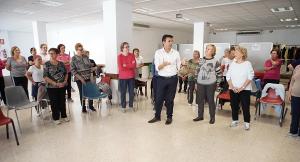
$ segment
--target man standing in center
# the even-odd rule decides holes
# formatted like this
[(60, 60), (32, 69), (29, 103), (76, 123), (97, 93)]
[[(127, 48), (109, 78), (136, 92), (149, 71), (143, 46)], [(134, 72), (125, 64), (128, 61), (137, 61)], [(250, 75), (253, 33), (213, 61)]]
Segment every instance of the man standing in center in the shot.
[(164, 35), (162, 38), (163, 48), (156, 51), (155, 54), (154, 58), (155, 62), (155, 67), (158, 72), (157, 83), (157, 92), (155, 106), (155, 114), (154, 118), (149, 121), (148, 122), (148, 123), (152, 123), (157, 122), (161, 120), (161, 112), (164, 101), (167, 109), (167, 119), (165, 123), (167, 125), (172, 123), (174, 100), (176, 92), (177, 84), (178, 80), (177, 73), (180, 67), (181, 62), (179, 52), (173, 49), (172, 48), (173, 40), (173, 36), (171, 35)]

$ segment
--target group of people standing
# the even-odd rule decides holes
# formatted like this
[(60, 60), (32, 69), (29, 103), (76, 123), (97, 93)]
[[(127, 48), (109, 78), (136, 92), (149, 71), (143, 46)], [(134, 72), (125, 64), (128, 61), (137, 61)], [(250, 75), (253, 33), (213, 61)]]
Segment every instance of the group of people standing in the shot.
[[(250, 130), (250, 108), (251, 82), (254, 77), (254, 71), (251, 62), (247, 61), (247, 49), (240, 46), (225, 50), (225, 54), (222, 60), (215, 59), (216, 46), (212, 44), (206, 45), (204, 57), (200, 59), (200, 52), (196, 50), (193, 53), (193, 58), (182, 62), (180, 58), (179, 52), (172, 48), (174, 40), (173, 35), (164, 35), (162, 38), (163, 47), (155, 52), (153, 64), (153, 69), (154, 107), (155, 113), (153, 119), (149, 120), (148, 123), (153, 123), (161, 121), (161, 110), (164, 105), (166, 108), (167, 119), (165, 123), (168, 125), (172, 123), (173, 117), (174, 99), (176, 94), (178, 81), (180, 85), (185, 84), (183, 91), (188, 94), (188, 104), (193, 106), (194, 98), (194, 93), (196, 90), (196, 103), (198, 107), (198, 112), (197, 117), (192, 120), (196, 122), (204, 120), (204, 103), (208, 103), (210, 119), (209, 123), (214, 125), (216, 106), (214, 100), (214, 95), (221, 82), (228, 87), (230, 94), (230, 103), (232, 111), (232, 121), (230, 125), (232, 128), (238, 126), (239, 122), (238, 116), (241, 104), (244, 118), (244, 126), (245, 130)], [(47, 90), (50, 100), (52, 111), (52, 116), (55, 123), (59, 124), (63, 121), (70, 121), (67, 117), (65, 101), (66, 93), (69, 101), (73, 101), (71, 97), (71, 75), (74, 75), (74, 79), (78, 87), (80, 96), (80, 100), (82, 100), (82, 85), (91, 82), (95, 79), (93, 73), (96, 69), (94, 61), (90, 59), (82, 44), (78, 43), (75, 46), (76, 55), (71, 58), (65, 51), (65, 45), (59, 44), (57, 48), (50, 48), (47, 52), (47, 44), (41, 44), (39, 56), (35, 48), (29, 49), (32, 55), (28, 57), (28, 61), (22, 56), (19, 48), (15, 46), (11, 48), (11, 57), (4, 61), (0, 61), (0, 69), (6, 68), (9, 72), (16, 86), (22, 86), (28, 97), (28, 79), (32, 84), (32, 96), (36, 101), (38, 94), (38, 89), (42, 84), (46, 84)], [(121, 111), (125, 113), (126, 103), (126, 95), (127, 89), (129, 96), (129, 108), (133, 108), (134, 90), (136, 86), (136, 82), (141, 76), (141, 68), (144, 66), (143, 59), (139, 54), (139, 49), (135, 48), (131, 54), (128, 42), (123, 42), (120, 46), (120, 52), (118, 56), (119, 81), (119, 85), (121, 97)], [(292, 103), (292, 120), (290, 134), (300, 134), (299, 128), (300, 111), (299, 107), (300, 99), (300, 77), (300, 60), (292, 65), (294, 72), (289, 86), (288, 97)], [(268, 83), (273, 83), (278, 84), (280, 79), (280, 68), (282, 63), (280, 59), (278, 50), (274, 49), (271, 52), (271, 58), (267, 60), (264, 65), (264, 85)], [(84, 102), (81, 103), (83, 113), (87, 113), (87, 105), (91, 111), (97, 111), (93, 106), (93, 101), (89, 100), (88, 105)], [(1, 69), (0, 78), (0, 90), (3, 101), (6, 103), (4, 90), (4, 81)], [(180, 87), (178, 92), (182, 92)]]
[[(55, 48), (51, 48), (48, 50), (47, 44), (40, 44), (40, 51), (39, 55), (34, 47), (30, 49), (31, 56), (28, 57), (28, 62), (21, 54), (20, 50), (17, 46), (11, 47), (11, 56), (6, 60), (0, 60), (0, 68), (3, 69), (5, 68), (10, 71), (10, 76), (11, 76), (15, 86), (22, 86), (29, 99), (28, 88), (28, 79), (32, 84), (32, 91), (31, 95), (34, 100), (38, 99), (38, 94), (40, 86), (45, 86), (49, 98), (52, 111), (52, 117), (55, 124), (59, 124), (62, 122), (68, 122), (69, 120), (66, 113), (66, 96), (68, 101), (73, 102), (71, 95), (71, 75), (73, 74), (79, 90), (80, 98), (81, 100), (82, 84), (94, 80), (93, 73), (96, 69), (95, 62), (88, 57), (88, 51), (84, 51), (82, 44), (78, 43), (75, 45), (76, 55), (71, 58), (70, 55), (65, 53), (65, 45), (60, 44)], [(6, 105), (6, 99), (4, 89), (5, 85), (1, 69), (0, 79), (1, 87), (0, 86), (1, 97)], [(93, 101), (89, 101), (89, 109), (96, 111), (93, 105)], [(83, 113), (87, 113), (85, 104), (83, 101), (82, 110)]]

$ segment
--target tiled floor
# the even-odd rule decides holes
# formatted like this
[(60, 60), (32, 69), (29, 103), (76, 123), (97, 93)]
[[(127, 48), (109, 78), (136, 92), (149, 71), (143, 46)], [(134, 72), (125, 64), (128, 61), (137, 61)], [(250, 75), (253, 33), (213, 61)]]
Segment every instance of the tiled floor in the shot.
[[(202, 161), (225, 162), (223, 161), (236, 162), (252, 161), (259, 162), (300, 162), (300, 137), (296, 138), (287, 137), (290, 120), (289, 111), (283, 127), (279, 127), (277, 118), (270, 115), (261, 117), (258, 121), (252, 120), (251, 127), (251, 131), (245, 131), (241, 125), (236, 128), (228, 128), (231, 121), (231, 112), (227, 104), (224, 110), (218, 110), (216, 118), (216, 123), (213, 125), (208, 124), (208, 109), (205, 109), (205, 121), (194, 123), (191, 118), (195, 117), (196, 108), (186, 104), (186, 94), (181, 93), (176, 95), (175, 103), (174, 120), (172, 124), (168, 126), (164, 125), (164, 120), (154, 124), (148, 124), (147, 121), (153, 117), (152, 106), (150, 100), (142, 99), (138, 111), (122, 113), (114, 106), (110, 115), (105, 117), (101, 116), (100, 111), (89, 114), (82, 114), (80, 110), (78, 98), (71, 106), (72, 117), (70, 122), (59, 125), (54, 125), (47, 119), (44, 124), (36, 115), (31, 123), (30, 118), (30, 110), (25, 110), (20, 112), (23, 133), (19, 134), (20, 146), (16, 145), (11, 128), (11, 137), (8, 141), (6, 138), (5, 127), (0, 127), (0, 162), (112, 162), (116, 161), (125, 162), (198, 162)], [(252, 105), (252, 119), (254, 115), (254, 108)], [(165, 119), (165, 111), (163, 111), (163, 119)], [(9, 113), (14, 117), (14, 112)]]

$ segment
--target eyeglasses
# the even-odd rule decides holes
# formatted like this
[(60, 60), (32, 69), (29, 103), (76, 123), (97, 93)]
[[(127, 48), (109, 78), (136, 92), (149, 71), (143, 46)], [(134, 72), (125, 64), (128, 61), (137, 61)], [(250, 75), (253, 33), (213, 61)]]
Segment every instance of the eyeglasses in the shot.
[(82, 52), (84, 49), (82, 48), (78, 49), (77, 50)]
[(128, 48), (129, 50), (129, 46), (125, 46), (122, 48)]

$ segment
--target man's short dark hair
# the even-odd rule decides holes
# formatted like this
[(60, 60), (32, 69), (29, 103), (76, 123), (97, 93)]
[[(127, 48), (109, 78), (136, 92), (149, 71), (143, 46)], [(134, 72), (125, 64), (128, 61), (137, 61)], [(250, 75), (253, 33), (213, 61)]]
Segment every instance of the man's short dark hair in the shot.
[(164, 36), (163, 34), (162, 41), (163, 42), (165, 42), (167, 38), (173, 38), (173, 36), (171, 35), (165, 34)]

